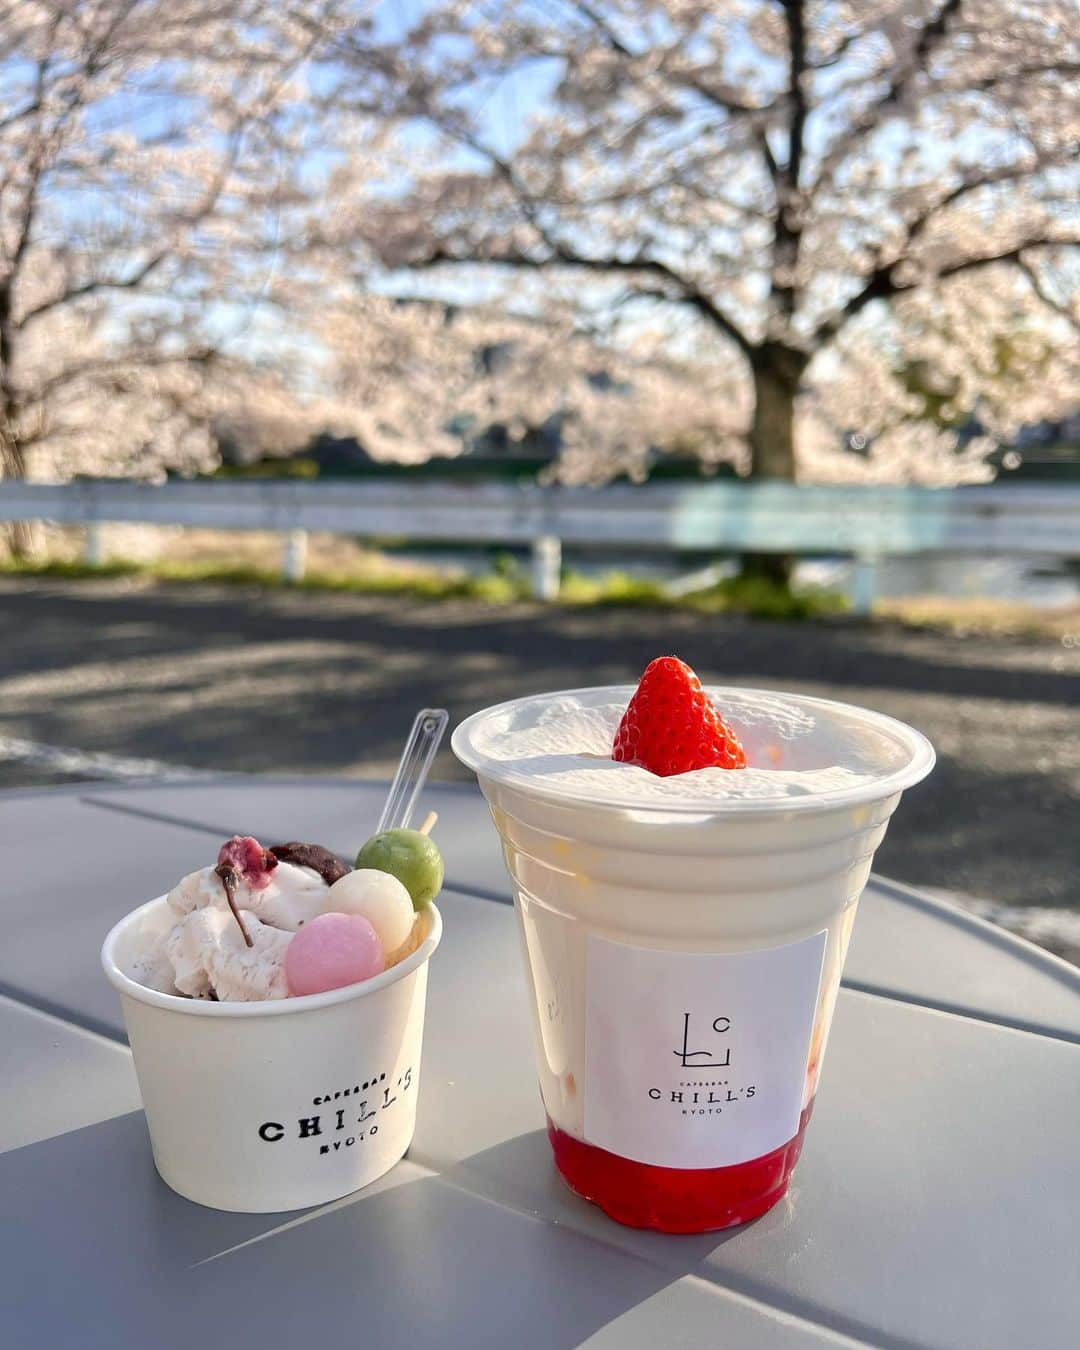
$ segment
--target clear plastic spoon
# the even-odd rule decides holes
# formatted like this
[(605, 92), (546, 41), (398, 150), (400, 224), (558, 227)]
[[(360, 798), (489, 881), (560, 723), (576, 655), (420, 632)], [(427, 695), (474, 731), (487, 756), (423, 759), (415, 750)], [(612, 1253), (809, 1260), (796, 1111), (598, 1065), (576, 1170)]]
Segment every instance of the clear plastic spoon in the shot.
[(416, 715), (383, 809), (376, 832), (380, 833), (388, 829), (408, 827), (419, 794), (425, 782), (449, 721), (447, 710), (424, 708)]

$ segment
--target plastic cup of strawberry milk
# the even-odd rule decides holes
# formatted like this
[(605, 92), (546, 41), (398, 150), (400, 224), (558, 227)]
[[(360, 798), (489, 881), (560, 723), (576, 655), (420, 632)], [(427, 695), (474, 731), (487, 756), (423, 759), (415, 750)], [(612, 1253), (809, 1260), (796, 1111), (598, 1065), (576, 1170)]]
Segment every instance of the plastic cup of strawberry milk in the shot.
[(845, 704), (757, 690), (710, 688), (706, 692), (745, 746), (749, 767), (660, 777), (610, 758), (611, 739), (634, 688), (611, 686), (523, 698), (478, 712), (456, 728), (453, 750), (476, 773), (503, 844), (526, 953), (540, 1086), (556, 1165), (571, 1187), (621, 1223), (671, 1232), (703, 1232), (746, 1222), (774, 1206), (788, 1187), (812, 1109), (857, 902), (901, 792), (931, 771), (935, 752), (922, 734), (886, 716)]

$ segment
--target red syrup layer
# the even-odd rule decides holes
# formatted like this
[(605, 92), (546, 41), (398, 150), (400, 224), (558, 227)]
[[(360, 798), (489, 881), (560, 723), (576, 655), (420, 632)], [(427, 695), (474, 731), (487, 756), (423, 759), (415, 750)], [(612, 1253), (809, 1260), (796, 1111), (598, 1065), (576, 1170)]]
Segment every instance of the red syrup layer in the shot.
[(672, 1233), (696, 1233), (718, 1230), (745, 1223), (765, 1213), (784, 1196), (798, 1158), (813, 1105), (812, 1099), (802, 1112), (798, 1130), (791, 1140), (764, 1156), (735, 1165), (710, 1169), (675, 1169), (630, 1160), (566, 1134), (548, 1116), (547, 1127), (556, 1165), (569, 1187), (623, 1225)]

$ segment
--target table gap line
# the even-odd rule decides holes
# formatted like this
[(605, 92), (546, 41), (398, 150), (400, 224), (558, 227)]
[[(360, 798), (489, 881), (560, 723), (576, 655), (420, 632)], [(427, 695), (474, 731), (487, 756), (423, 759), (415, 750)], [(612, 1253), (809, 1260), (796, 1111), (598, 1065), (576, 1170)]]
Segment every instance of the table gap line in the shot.
[[(1068, 1044), (1080, 1044), (1080, 1035), (1067, 1032), (1055, 1032), (1044, 1026), (1025, 1023), (1019, 1019), (999, 1020), (986, 1017), (956, 1005), (929, 1003), (859, 982), (843, 980), (841, 987), (850, 992), (974, 1022), (984, 1025)], [(23, 989), (0, 979), (0, 995), (18, 1005), (38, 1012), (127, 1049), (128, 1041), (124, 1032), (106, 1021), (70, 1008), (63, 1004)], [(484, 898), (462, 891), (463, 899)], [(420, 1166), (428, 1166), (421, 1159)]]
[[(574, 1222), (544, 1218), (531, 1208), (516, 1204), (513, 1200), (473, 1189), (465, 1183), (469, 1173), (467, 1164), (454, 1164), (454, 1170), (465, 1177), (435, 1171), (439, 1180), (474, 1199), (480, 1200), (521, 1217), (567, 1229), (598, 1247), (672, 1276), (672, 1284), (688, 1279), (715, 1293), (720, 1292), (740, 1302), (828, 1334), (836, 1344), (859, 1350), (930, 1350), (924, 1343), (897, 1339), (886, 1342), (855, 1319), (841, 1319), (843, 1325), (829, 1320), (834, 1314), (811, 1303), (794, 1300), (784, 1306), (771, 1302), (766, 1291), (755, 1292), (742, 1286), (739, 1280), (723, 1280), (701, 1272), (700, 1263), (685, 1271), (665, 1265), (648, 1254), (631, 1250), (619, 1243), (577, 1226)], [(738, 1231), (734, 1229), (716, 1235), (718, 1243)], [(420, 1160), (419, 1165), (432, 1171), (431, 1165)], [(591, 1210), (595, 1209), (585, 1201), (580, 1201)], [(410, 1149), (409, 1160), (416, 1160)]]
[(980, 939), (1005, 950), (1010, 956), (1038, 969), (1075, 989), (1080, 989), (1080, 975), (1070, 962), (1012, 933), (1008, 929), (964, 908), (960, 905), (922, 892), (915, 888), (875, 873), (871, 877), (871, 884), (906, 906), (919, 910), (953, 926), (976, 934)]
[[(374, 1191), (366, 1187), (330, 1202), (299, 1213), (295, 1217), (223, 1250), (212, 1254), (192, 1264), (188, 1269), (193, 1270), (274, 1237), (368, 1198), (369, 1194), (382, 1194), (397, 1188), (389, 1183)], [(410, 1185), (414, 1180), (404, 1180), (399, 1184)], [(384, 1177), (393, 1178), (392, 1168)], [(433, 1176), (438, 1175), (429, 1169), (423, 1168)], [(412, 1158), (406, 1155), (405, 1161), (413, 1162)], [(413, 1164), (422, 1168), (424, 1164)], [(377, 1187), (379, 1179), (372, 1186)]]
[(190, 820), (167, 813), (91, 797), (83, 797), (79, 800), (88, 807), (106, 810), (198, 832), (211, 834), (220, 839), (241, 831), (227, 831), (219, 825), (212, 825), (199, 821)]
[[(86, 805), (202, 833), (209, 833), (219, 838), (226, 837), (226, 831), (219, 826), (127, 804), (108, 801), (92, 797), (79, 799)], [(444, 881), (444, 888), (472, 898), (509, 906), (513, 904), (512, 896), (468, 883), (447, 876)], [(238, 829), (230, 833), (242, 833)]]
[[(962, 1005), (938, 1000), (932, 1001), (924, 996), (909, 995), (886, 987), (842, 976), (840, 984), (843, 989), (923, 1009), (1024, 1033), (1073, 1044), (1080, 1044), (1080, 1034), (1063, 1029), (1053, 1029), (1044, 1024), (1004, 1015), (990, 1016)], [(448, 878), (445, 887), (468, 898), (509, 906), (513, 904), (512, 898)]]
[[(1069, 963), (1025, 942), (1003, 928), (966, 910), (875, 873), (871, 878), (871, 884), (892, 895), (899, 902), (967, 931), (974, 931), (981, 939), (1005, 950), (1011, 956), (1037, 968), (1044, 974), (1071, 985), (1077, 982), (1076, 972)], [(91, 796), (79, 798), (84, 804), (220, 836), (221, 827), (165, 813)], [(513, 904), (512, 895), (448, 877), (445, 886), (467, 895), (501, 904)], [(436, 784), (441, 789), (455, 789), (468, 792), (476, 791), (467, 784)], [(344, 786), (379, 784), (377, 780), (349, 780)], [(952, 1005), (926, 1004), (946, 1010)], [(909, 997), (898, 996), (904, 1002), (919, 1002)], [(1028, 1029), (1026, 1022), (1016, 1022), (1019, 1029)], [(1002, 1025), (1014, 1025), (1013, 1021), (1005, 1020)]]
[[(1080, 1034), (1005, 1015), (989, 1016), (959, 1004), (907, 994), (875, 984), (842, 977), (841, 987), (854, 992), (1014, 1031), (1072, 1044), (1080, 1044)], [(931, 897), (925, 897), (903, 885), (875, 875), (873, 881), (901, 901), (962, 927), (976, 929), (981, 937), (993, 937), (1013, 955), (1023, 957), (1026, 944), (988, 923)], [(115, 1029), (97, 1019), (72, 1012), (61, 1004), (0, 984), (0, 990), (15, 1000), (122, 1044), (127, 1043)], [(85, 796), (78, 798), (83, 804), (222, 838), (222, 827), (98, 797)], [(483, 902), (512, 906), (512, 897), (446, 877), (446, 889)], [(1055, 962), (1066, 976), (1072, 973), (1067, 964)], [(1037, 952), (1041, 966), (1043, 953)]]
[(843, 978), (840, 987), (850, 992), (897, 1003), (1014, 1032), (1070, 1044), (1080, 1044), (1080, 1034), (1064, 1030), (1053, 1030), (1043, 1024), (1031, 1023), (1019, 1018), (991, 1017), (969, 1009), (961, 1005), (941, 1001), (929, 1002), (922, 997), (910, 996), (860, 981)]
[(464, 883), (447, 877), (444, 882), (446, 889), (455, 891), (470, 898), (501, 905), (505, 907), (513, 907), (513, 897), (482, 887), (477, 887), (469, 883)]
[(55, 1001), (23, 989), (8, 982), (0, 980), (0, 995), (23, 1007), (37, 1012), (127, 1049), (128, 1041), (125, 1034), (105, 1021), (88, 1014), (81, 1013)]
[(736, 1277), (723, 1280), (695, 1271), (687, 1277), (742, 1297), (749, 1301), (836, 1337), (843, 1337), (847, 1344), (877, 1350), (936, 1350), (930, 1343), (891, 1335), (883, 1338), (880, 1330), (868, 1325), (860, 1319), (848, 1316), (796, 1296), (790, 1296), (782, 1303), (769, 1302), (771, 1295), (783, 1296), (780, 1290), (772, 1290), (748, 1277)]

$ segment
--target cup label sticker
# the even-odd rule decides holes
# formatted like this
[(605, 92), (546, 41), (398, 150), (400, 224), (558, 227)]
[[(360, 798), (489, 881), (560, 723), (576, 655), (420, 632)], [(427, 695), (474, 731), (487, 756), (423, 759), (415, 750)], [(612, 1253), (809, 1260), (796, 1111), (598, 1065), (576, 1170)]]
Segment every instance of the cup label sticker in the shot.
[(690, 953), (631, 946), (591, 934), (587, 940), (586, 1086), (584, 1132), (587, 1141), (631, 1160), (672, 1168), (694, 1169), (730, 1166), (758, 1158), (787, 1143), (799, 1128), (826, 938), (824, 931), (789, 945), (736, 953)]

